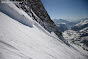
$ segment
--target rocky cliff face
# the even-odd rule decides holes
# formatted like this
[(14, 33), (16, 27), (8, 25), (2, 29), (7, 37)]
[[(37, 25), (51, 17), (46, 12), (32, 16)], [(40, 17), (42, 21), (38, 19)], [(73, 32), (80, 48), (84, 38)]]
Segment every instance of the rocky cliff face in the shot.
[(15, 3), (17, 7), (18, 7), (22, 9), (30, 16), (35, 20), (48, 31), (51, 33), (52, 32), (54, 32), (60, 39), (62, 35), (62, 34), (58, 29), (54, 22), (52, 21), (44, 7), (41, 1), (42, 0), (23, 0), (19, 1), (21, 0), (16, 0), (17, 2), (21, 2), (19, 3)]

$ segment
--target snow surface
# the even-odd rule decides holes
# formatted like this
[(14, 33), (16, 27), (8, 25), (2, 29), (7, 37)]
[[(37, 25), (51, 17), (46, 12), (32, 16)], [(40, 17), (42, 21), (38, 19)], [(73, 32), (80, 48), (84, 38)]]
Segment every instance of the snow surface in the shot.
[[(80, 48), (80, 51), (78, 47), (74, 46), (75, 47), (70, 47), (66, 45), (59, 39), (57, 37), (53, 32), (51, 34), (47, 31), (35, 21), (23, 11), (17, 8), (14, 4), (10, 2), (10, 4), (1, 4), (0, 2), (0, 12), (1, 10), (0, 15), (0, 59), (87, 59), (88, 57), (88, 52), (85, 51)], [(2, 6), (4, 7), (6, 8), (2, 8)], [(21, 16), (24, 15), (24, 17)], [(32, 27), (30, 27), (31, 24)], [(26, 25), (24, 25), (25, 23)], [(26, 26), (27, 24), (28, 26)]]
[[(32, 21), (33, 21), (31, 17), (30, 17), (24, 12), (22, 11), (24, 10), (21, 10), (14, 5), (14, 4), (9, 1), (7, 2), (9, 3), (0, 3), (0, 11), (6, 14), (10, 17), (20, 22), (25, 25), (32, 27), (33, 23)], [(30, 20), (29, 21), (29, 19), (30, 19)]]

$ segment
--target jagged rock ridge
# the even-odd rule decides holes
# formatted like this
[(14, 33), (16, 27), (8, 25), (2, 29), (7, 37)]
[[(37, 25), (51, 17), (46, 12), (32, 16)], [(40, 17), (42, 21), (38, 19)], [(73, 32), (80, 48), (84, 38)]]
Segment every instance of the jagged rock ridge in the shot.
[(30, 16), (35, 20), (47, 30), (50, 32), (54, 32), (60, 39), (62, 35), (62, 34), (58, 29), (54, 22), (52, 21), (44, 7), (41, 1), (42, 0), (23, 0), (19, 1), (21, 0), (17, 0), (15, 1), (21, 2), (23, 2), (15, 5), (18, 6), (20, 8), (21, 8)]

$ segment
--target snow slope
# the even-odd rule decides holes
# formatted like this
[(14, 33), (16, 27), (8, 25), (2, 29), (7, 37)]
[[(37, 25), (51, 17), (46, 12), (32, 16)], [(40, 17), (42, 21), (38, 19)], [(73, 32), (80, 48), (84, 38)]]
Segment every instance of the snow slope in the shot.
[[(51, 34), (47, 31), (35, 21), (33, 21), (33, 19), (24, 12), (16, 7), (13, 3), (10, 2), (10, 4), (1, 4), (0, 2), (0, 12), (1, 10), (0, 15), (0, 59), (87, 59), (88, 57), (88, 52), (83, 51), (80, 47), (80, 50), (77, 49), (79, 48), (75, 46), (75, 50), (73, 47), (70, 47), (66, 45), (59, 39), (58, 39), (54, 33)], [(5, 11), (4, 7), (2, 11), (1, 5), (7, 6), (7, 8)], [(22, 17), (22, 18), (18, 20), (18, 16), (20, 18), (19, 16), (21, 16), (24, 15), (24, 17)], [(10, 12), (14, 9), (14, 11), (15, 13)], [(8, 13), (4, 13), (6, 12), (7, 12), (8, 9), (9, 9)], [(32, 27), (30, 27), (31, 24)], [(20, 13), (18, 12), (21, 11)], [(25, 23), (26, 25), (24, 25)], [(26, 26), (27, 24), (28, 26)], [(4, 12), (3, 11), (4, 9)], [(14, 17), (11, 17), (12, 16)], [(24, 22), (21, 22), (22, 21)]]
[[(25, 12), (22, 11), (24, 10), (19, 10), (19, 8), (17, 8), (14, 4), (9, 1), (7, 2), (9, 3), (0, 3), (0, 11), (6, 14), (12, 18), (20, 22), (25, 25), (32, 27), (33, 21), (32, 23), (32, 18), (28, 16)], [(30, 19), (30, 20), (29, 21), (29, 19)]]

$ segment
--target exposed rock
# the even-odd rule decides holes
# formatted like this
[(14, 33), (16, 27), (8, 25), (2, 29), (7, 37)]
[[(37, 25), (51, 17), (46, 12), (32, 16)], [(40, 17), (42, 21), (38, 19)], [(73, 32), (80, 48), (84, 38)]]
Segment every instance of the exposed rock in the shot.
[(17, 7), (18, 6), (20, 8), (21, 8), (30, 16), (35, 20), (41, 25), (48, 31), (51, 33), (52, 32), (54, 32), (60, 39), (62, 35), (62, 34), (59, 30), (58, 28), (53, 21), (52, 21), (44, 7), (41, 1), (42, 0), (23, 0), (19, 1), (21, 0), (16, 0), (16, 1), (20, 2), (18, 1), (23, 2), (18, 4), (19, 3), (15, 3)]

